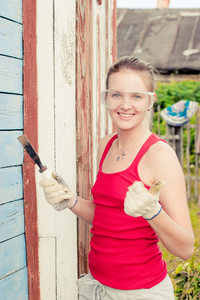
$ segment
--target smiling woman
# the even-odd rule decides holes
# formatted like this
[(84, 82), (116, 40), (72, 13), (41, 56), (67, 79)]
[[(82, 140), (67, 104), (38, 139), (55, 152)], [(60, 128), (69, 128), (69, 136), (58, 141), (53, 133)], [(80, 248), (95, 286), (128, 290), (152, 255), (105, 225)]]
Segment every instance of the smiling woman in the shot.
[[(71, 211), (92, 226), (91, 250), (89, 254), (89, 265), (90, 273), (81, 278), (77, 282), (80, 300), (92, 300), (96, 294), (99, 299), (112, 300), (119, 299), (123, 300), (134, 299), (155, 299), (155, 293), (157, 300), (174, 300), (172, 284), (167, 274), (167, 268), (158, 245), (159, 238), (167, 250), (183, 259), (189, 258), (193, 252), (194, 238), (187, 203), (184, 178), (179, 162), (174, 152), (167, 143), (156, 135), (151, 133), (145, 125), (144, 121), (149, 112), (151, 106), (155, 99), (154, 88), (154, 77), (155, 69), (149, 64), (135, 57), (123, 57), (109, 68), (106, 83), (106, 89), (103, 93), (103, 102), (108, 108), (109, 114), (116, 126), (117, 132), (106, 136), (100, 140), (97, 156), (98, 174), (91, 191), (93, 198), (92, 202), (74, 196), (69, 200), (74, 201)], [(67, 201), (69, 194), (64, 188), (60, 187), (58, 196), (58, 186), (44, 179), (42, 184), (48, 203), (59, 202), (60, 196)]]

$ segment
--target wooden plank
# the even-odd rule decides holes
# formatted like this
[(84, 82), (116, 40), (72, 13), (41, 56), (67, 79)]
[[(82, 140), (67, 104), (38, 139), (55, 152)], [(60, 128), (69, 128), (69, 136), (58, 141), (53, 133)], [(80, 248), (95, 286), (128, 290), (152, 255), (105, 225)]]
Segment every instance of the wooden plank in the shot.
[[(54, 60), (54, 48), (53, 17), (54, 13), (53, 8), (53, 0), (44, 0), (37, 3), (38, 7), (37, 19), (38, 23), (37, 46), (38, 44), (38, 116), (39, 136), (38, 134), (39, 152), (41, 159), (45, 159), (44, 163), (47, 165), (50, 170), (56, 170), (55, 149), (55, 137), (54, 130), (55, 115), (54, 108), (55, 102), (54, 95), (55, 97)], [(37, 204), (38, 208), (38, 229), (40, 237), (55, 237), (56, 233), (55, 234), (56, 229), (55, 218), (56, 212), (45, 200), (43, 191), (38, 185), (37, 196), (39, 200)], [(42, 281), (46, 282), (46, 271), (40, 275)], [(38, 182), (41, 180), (41, 174), (37, 173), (36, 178)]]
[[(48, 166), (49, 170), (55, 170), (56, 166), (55, 155), (55, 144), (54, 123), (55, 115), (54, 108), (55, 102), (54, 95), (55, 97), (54, 60), (54, 48), (53, 17), (54, 13), (53, 8), (53, 0), (44, 0), (37, 3), (38, 7), (37, 17), (38, 25), (37, 43), (38, 47), (38, 119), (39, 133), (38, 137), (39, 149), (39, 154), (46, 165)], [(55, 211), (45, 200), (43, 191), (38, 185), (37, 196), (39, 200), (37, 204), (38, 208), (38, 229), (40, 237), (55, 237)], [(36, 176), (37, 183), (41, 180), (41, 175), (37, 171)], [(42, 280), (46, 281), (46, 272), (40, 274)]]
[(19, 59), (12, 58), (4, 56), (0, 56), (0, 78), (1, 76), (0, 85), (0, 92), (12, 93), (17, 94), (21, 94), (23, 93), (22, 76), (22, 71), (23, 61)]
[(25, 238), (24, 234), (21, 235), (6, 241), (0, 243), (0, 255), (1, 259), (0, 270), (0, 278), (2, 278), (23, 268), (26, 267), (26, 249)]
[(27, 300), (29, 299), (28, 295), (28, 291), (27, 280), (28, 282), (27, 275), (27, 268), (23, 268), (17, 272), (6, 277), (1, 280), (0, 281), (1, 300), (11, 300), (13, 299), (18, 300)]
[(17, 138), (19, 136), (23, 134), (23, 132), (21, 131), (0, 131), (0, 152), (1, 154), (0, 167), (6, 167), (20, 165), (23, 163), (23, 148), (19, 142)]
[(112, 5), (112, 59), (114, 63), (117, 59), (117, 0), (113, 0), (112, 3), (113, 7)]
[(36, 196), (35, 175), (35, 165), (32, 163), (25, 163), (23, 166), (24, 191), (24, 205), (25, 221), (26, 243), (26, 251), (28, 272), (28, 276), (29, 296), (30, 300), (40, 299), (39, 274), (39, 269), (38, 246), (38, 234), (37, 211), (37, 200)]
[(7, 18), (15, 21), (18, 22), (22, 23), (22, 0), (1, 0), (0, 3), (0, 16), (2, 16), (5, 18)]
[[(116, 22), (117, 12), (116, 0), (109, 1), (107, 0), (105, 3), (105, 13), (106, 21), (105, 25), (106, 39), (106, 49), (105, 54), (106, 52), (105, 61), (106, 59), (105, 65), (104, 82), (107, 75), (108, 70), (111, 64), (115, 61), (117, 57), (116, 56), (117, 52), (116, 51), (117, 47), (117, 43), (116, 38), (117, 34), (116, 30), (117, 30)], [(107, 111), (106, 116), (107, 119), (106, 122), (102, 128), (104, 128), (105, 133), (103, 136), (110, 133), (114, 131), (115, 133), (116, 129), (116, 128)]]
[(22, 171), (21, 167), (10, 167), (8, 168), (0, 168), (0, 204), (6, 203), (10, 201), (12, 201), (23, 198), (23, 190), (22, 175)]
[[(77, 111), (77, 139), (78, 179), (78, 194), (85, 199), (90, 199), (90, 193), (91, 183), (90, 179), (91, 163), (90, 151), (91, 133), (93, 129), (90, 125), (91, 117), (92, 119), (90, 106), (91, 104), (91, 88), (93, 84), (92, 69), (91, 67), (93, 62), (93, 51), (91, 52), (91, 48), (93, 32), (93, 10), (92, 1), (86, 2), (82, 0), (77, 3), (77, 17), (78, 21), (76, 26), (77, 36), (77, 73), (76, 75), (78, 84), (77, 85), (77, 103), (76, 107)], [(88, 272), (88, 257), (90, 234), (89, 226), (79, 219), (78, 224), (78, 245), (79, 251), (78, 255), (79, 265), (79, 274), (86, 273)]]
[(23, 200), (18, 200), (20, 201), (16, 201), (5, 204), (0, 206), (0, 242), (7, 240), (23, 233), (24, 233), (24, 217)]
[[(76, 121), (75, 88), (76, 84), (75, 75), (75, 41), (76, 33), (75, 29), (76, 15), (76, 1), (63, 1), (55, 1), (55, 8), (54, 12), (55, 20), (54, 30), (55, 44), (55, 117), (55, 146), (56, 170), (60, 172), (74, 192), (76, 192)], [(77, 221), (76, 216), (72, 214), (68, 209), (64, 211), (56, 214), (56, 271), (57, 281), (56, 285), (57, 291), (57, 300), (61, 300), (66, 297), (74, 300), (78, 299), (76, 282), (77, 276)]]
[(0, 18), (0, 54), (1, 54), (18, 58), (22, 58), (23, 54), (22, 47), (22, 24), (17, 23), (3, 18)]
[(188, 178), (187, 179), (187, 198), (189, 202), (191, 198), (191, 180), (190, 176), (191, 172), (190, 167), (190, 141), (191, 139), (190, 134), (191, 134), (190, 129), (190, 125), (189, 121), (186, 125), (187, 134), (187, 138), (186, 153), (186, 166)]
[(5, 94), (0, 94), (0, 120), (1, 118), (0, 126), (0, 130), (15, 129), (13, 130), (18, 129), (18, 130), (23, 129), (23, 97), (19, 95)]
[[(38, 151), (38, 104), (37, 81), (37, 52), (36, 45), (37, 35), (36, 31), (37, 13), (37, 0), (30, 1), (28, 0), (23, 0), (23, 30), (24, 52), (23, 84), (24, 100), (24, 134), (28, 135), (36, 151)], [(35, 179), (35, 167), (33, 163), (26, 154), (24, 158), (25, 163), (23, 167), (24, 189), (24, 200), (25, 222), (27, 255), (28, 277), (29, 300), (40, 299), (39, 266), (38, 247), (38, 234), (37, 211), (37, 203)]]
[[(71, 213), (72, 212), (68, 210), (57, 214), (57, 227), (56, 250), (56, 259), (57, 289), (57, 300), (62, 300), (66, 294), (70, 299), (76, 300), (78, 299), (76, 282), (78, 274), (77, 257), (77, 220), (76, 216)], [(65, 230), (62, 229), (65, 228)]]
[[(57, 277), (56, 270), (56, 263), (55, 259), (56, 255), (56, 239), (54, 238), (40, 238), (39, 241), (39, 246), (40, 266), (40, 272), (41, 274), (45, 274), (45, 279), (44, 281), (42, 277), (41, 280), (41, 299), (43, 300), (47, 299), (49, 300), (53, 300), (57, 299), (56, 292), (56, 275)], [(65, 298), (64, 294), (62, 298)]]

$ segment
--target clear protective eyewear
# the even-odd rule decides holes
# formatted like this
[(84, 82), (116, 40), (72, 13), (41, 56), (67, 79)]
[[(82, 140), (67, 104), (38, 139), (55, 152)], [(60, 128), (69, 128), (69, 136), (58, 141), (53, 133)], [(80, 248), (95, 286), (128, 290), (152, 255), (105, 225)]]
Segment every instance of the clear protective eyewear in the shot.
[(128, 103), (130, 108), (134, 108), (137, 111), (149, 111), (153, 106), (155, 100), (156, 94), (152, 92), (131, 91), (129, 90), (111, 90), (107, 89), (107, 90), (101, 92), (101, 102), (109, 109), (114, 110), (120, 107), (123, 107), (124, 103)]

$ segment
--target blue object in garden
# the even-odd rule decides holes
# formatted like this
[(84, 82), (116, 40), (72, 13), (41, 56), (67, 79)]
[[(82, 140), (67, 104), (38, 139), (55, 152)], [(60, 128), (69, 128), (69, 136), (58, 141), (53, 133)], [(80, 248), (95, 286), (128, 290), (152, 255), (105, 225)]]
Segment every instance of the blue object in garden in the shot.
[(173, 126), (181, 126), (188, 122), (193, 115), (194, 115), (197, 110), (198, 106), (198, 102), (186, 100), (180, 100), (171, 106), (166, 108), (161, 111), (161, 117), (169, 124)]

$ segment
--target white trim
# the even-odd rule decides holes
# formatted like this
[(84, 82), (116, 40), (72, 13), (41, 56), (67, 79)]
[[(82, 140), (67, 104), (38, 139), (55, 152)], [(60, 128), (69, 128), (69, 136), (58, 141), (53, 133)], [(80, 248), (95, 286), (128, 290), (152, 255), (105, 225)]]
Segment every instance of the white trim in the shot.
[[(75, 191), (76, 185), (76, 135), (75, 94), (75, 23), (76, 21), (75, 0), (68, 1), (60, 0), (56, 1), (52, 0), (37, 0), (37, 33), (38, 87), (38, 132), (39, 154), (43, 162), (52, 171), (56, 169), (68, 183), (71, 188)], [(38, 214), (39, 248), (40, 278), (41, 300), (49, 299), (56, 300), (71, 299), (75, 300), (78, 298), (76, 285), (77, 273), (77, 237), (76, 218), (70, 211), (66, 210), (62, 212), (55, 212), (53, 208), (47, 204), (42, 191), (38, 184), (42, 176), (37, 172), (37, 180)]]

